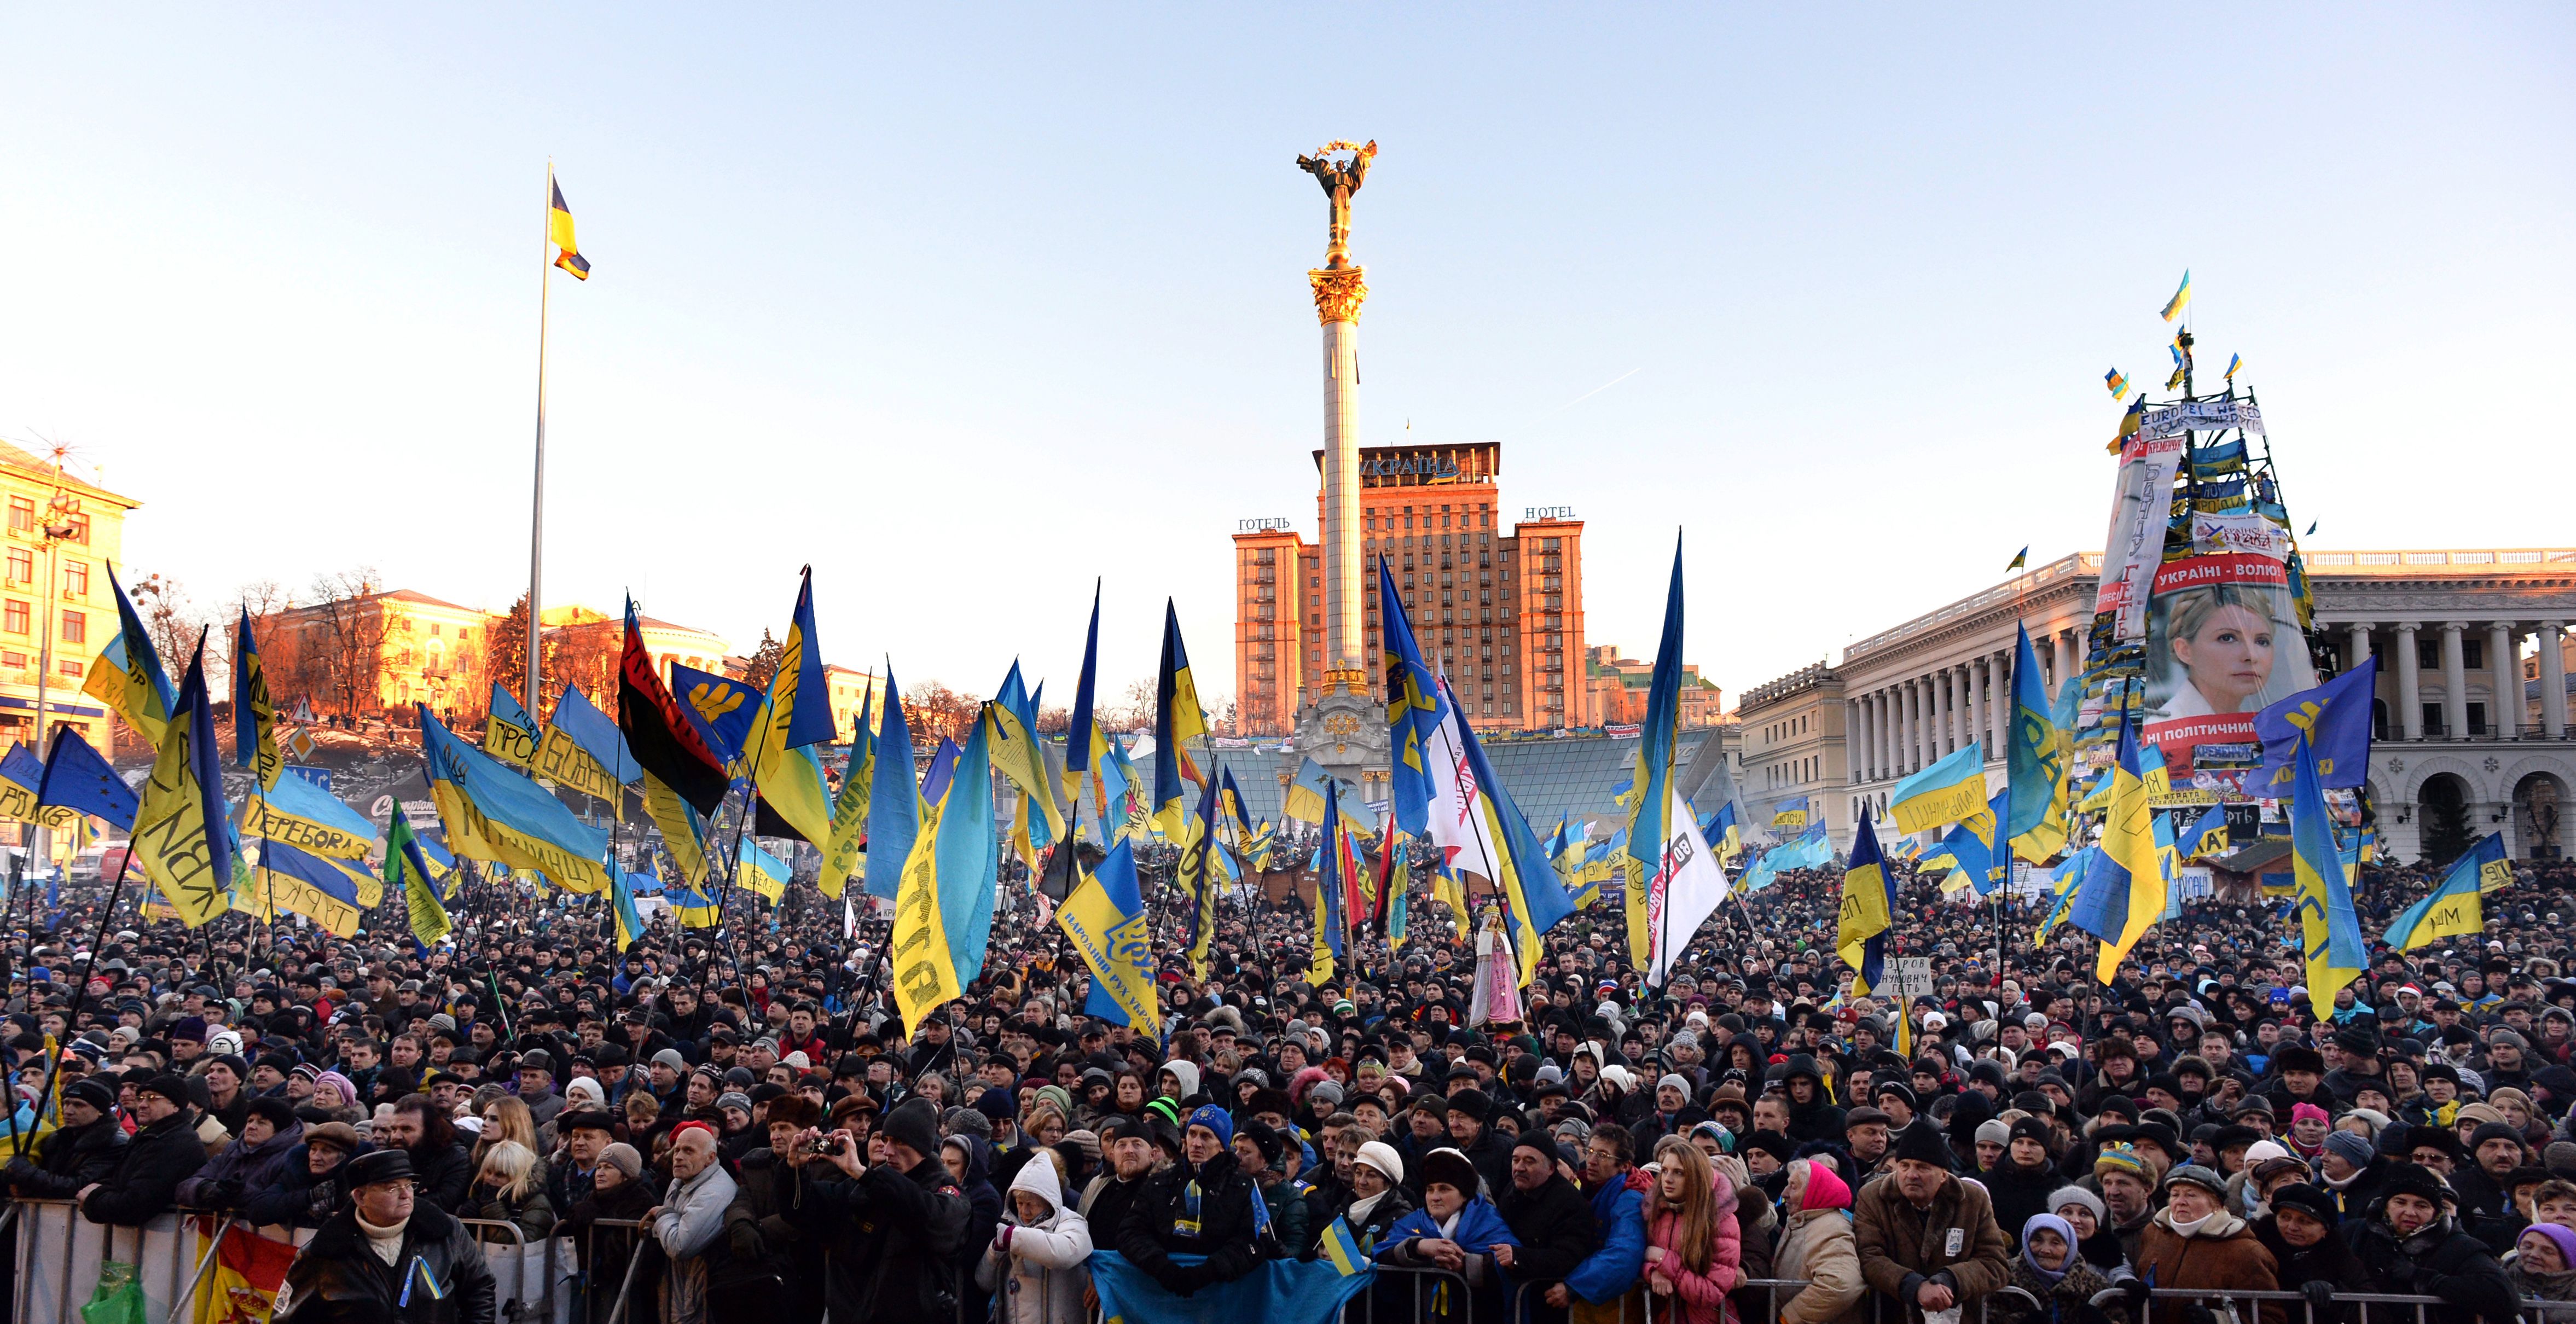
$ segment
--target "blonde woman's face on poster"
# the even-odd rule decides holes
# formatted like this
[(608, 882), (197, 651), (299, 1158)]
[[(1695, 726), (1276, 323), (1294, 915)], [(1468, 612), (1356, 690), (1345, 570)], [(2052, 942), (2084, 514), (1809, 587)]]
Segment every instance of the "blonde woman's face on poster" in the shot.
[(2193, 686), (2216, 712), (2240, 712), (2250, 710), (2252, 697), (2260, 693), (2270, 678), (2275, 658), (2273, 623), (2266, 617), (2241, 605), (2224, 605), (2211, 612), (2193, 638), (2174, 637), (2170, 644), (2175, 661), (2184, 667)]

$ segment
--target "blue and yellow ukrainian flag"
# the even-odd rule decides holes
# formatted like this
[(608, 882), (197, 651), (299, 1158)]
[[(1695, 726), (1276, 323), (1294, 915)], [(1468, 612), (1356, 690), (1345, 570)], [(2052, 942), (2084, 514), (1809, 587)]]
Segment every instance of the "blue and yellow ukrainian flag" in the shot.
[(1203, 786), (1197, 807), (1183, 823), (1181, 834), (1172, 840), (1179, 851), (1174, 885), (1187, 904), (1184, 946), (1197, 979), (1205, 980), (1216, 924), (1218, 888), (1208, 864), (1218, 813), (1218, 791), (1214, 783)]
[(83, 693), (103, 701), (158, 750), (171, 715), (176, 711), (177, 698), (148, 631), (122, 587), (112, 565), (106, 569), (119, 616), (119, 632), (98, 655), (82, 687)]
[(701, 888), (673, 881), (665, 884), (665, 895), (672, 905), (677, 920), (684, 927), (694, 929), (712, 929), (721, 925), (721, 910), (713, 896)]
[[(645, 933), (645, 925), (636, 902), (635, 889), (631, 880), (639, 875), (631, 875), (621, 869), (612, 873), (612, 911), (617, 949), (621, 952), (629, 950)], [(677, 901), (676, 894), (665, 899)]]
[(888, 659), (885, 668), (885, 690), (890, 699), (875, 732), (872, 755), (872, 780), (868, 803), (867, 849), (863, 863), (864, 889), (869, 896), (890, 900), (897, 899), (927, 812), (916, 778), (913, 745), (896, 678)]
[(2018, 624), (2012, 683), (2012, 706), (2007, 764), (2008, 803), (2005, 834), (2013, 854), (2035, 865), (2062, 851), (2066, 834), (2064, 815), (2067, 792), (2067, 750), (2052, 722), (2053, 701), (2048, 693), (2026, 628)]
[(2385, 933), (2387, 944), (2401, 950), (2411, 950), (2447, 938), (2483, 934), (2483, 891), (2494, 890), (2486, 886), (2487, 878), (2500, 875), (2508, 886), (2513, 875), (2500, 834), (2489, 833), (2458, 859), (2441, 882), (2426, 898), (2404, 911)]
[(1332, 1264), (1339, 1274), (1346, 1277), (1358, 1274), (1370, 1267), (1363, 1248), (1357, 1243), (1346, 1217), (1336, 1217), (1323, 1233), (1318, 1245), (1319, 1257)]
[(2169, 322), (2174, 321), (2191, 300), (2191, 282), (2190, 273), (2187, 269), (2183, 275), (2179, 288), (2161, 311), (2162, 318)]
[(533, 771), (542, 736), (538, 723), (506, 688), (496, 681), (491, 685), (486, 726), (481, 745), (484, 751), (512, 767), (525, 771)]
[(1863, 805), (1843, 881), (1836, 940), (1837, 956), (1856, 973), (1851, 992), (1863, 996), (1885, 982), (1885, 935), (1891, 926), (1896, 900), (1894, 880), (1886, 866), (1867, 805)]
[(1525, 988), (1535, 976), (1544, 934), (1576, 910), (1575, 898), (1558, 878), (1544, 846), (1493, 769), (1472, 727), (1454, 717), (1454, 701), (1447, 736), (1457, 742), (1468, 779), (1459, 785), (1468, 798), (1464, 808), (1482, 848), (1482, 859), (1461, 853), (1452, 864), (1485, 875), (1503, 903), (1513, 948), (1519, 962), (1518, 982)]
[(1640, 796), (1632, 808), (1627, 849), (1629, 860), (1623, 904), (1632, 963), (1642, 967), (1650, 961), (1653, 935), (1649, 892), (1661, 871), (1668, 841), (1673, 838), (1671, 774), (1678, 750), (1679, 710), (1685, 607), (1681, 535), (1677, 532), (1662, 628), (1650, 684), (1642, 736), (1632, 781)]
[(2239, 354), (2231, 353), (2230, 361), (2223, 375), (2223, 380), (2232, 383), (2233, 378), (2241, 368), (2242, 360)]
[(2129, 380), (2115, 367), (2105, 372), (2105, 385), (2117, 401), (2126, 397), (2129, 387)]
[(1379, 557), (1380, 620), (1390, 734), (1392, 775), (1390, 789), (1394, 822), (1402, 832), (1417, 839), (1430, 835), (1429, 811), (1435, 795), (1429, 749), (1440, 724), (1442, 700), (1438, 686), (1419, 649), (1387, 559)]
[(1345, 956), (1343, 937), (1350, 879), (1347, 871), (1350, 861), (1345, 826), (1338, 809), (1338, 782), (1327, 785), (1323, 840), (1318, 851), (1314, 899), (1312, 905), (1312, 942), (1309, 968), (1305, 977), (1310, 986), (1318, 987), (1334, 978), (1338, 961)]
[(818, 760), (808, 754), (797, 756), (793, 752), (832, 741), (838, 735), (830, 707), (828, 683), (817, 639), (809, 567), (802, 572), (800, 589), (778, 665), (754, 731), (753, 772), (761, 800), (782, 826), (803, 841), (826, 845), (830, 839), (832, 801)]
[(464, 857), (537, 870), (560, 888), (582, 894), (604, 894), (610, 881), (602, 861), (609, 845), (606, 831), (584, 826), (561, 800), (454, 735), (425, 705), (416, 705), (423, 743), (424, 771), (451, 850)]
[(248, 889), (276, 909), (302, 914), (336, 937), (347, 938), (356, 934), (362, 910), (357, 888), (344, 863), (316, 855), (275, 840), (263, 841)]
[(929, 805), (905, 866), (897, 897), (892, 942), (897, 962), (894, 977), (898, 1005), (907, 1026), (918, 1026), (925, 1012), (955, 997), (981, 972), (989, 942), (999, 850), (995, 834), (988, 725), (979, 714), (935, 804)]
[(1324, 819), (1327, 790), (1335, 779), (1310, 756), (1304, 759), (1298, 772), (1288, 785), (1283, 803), (1283, 813), (1286, 817), (1309, 823), (1320, 824)]
[(1158, 676), (1153, 789), (1149, 817), (1168, 839), (1181, 841), (1189, 813), (1187, 790), (1202, 780), (1186, 749), (1186, 741), (1204, 735), (1208, 726), (1196, 693), (1173, 602), (1167, 598), (1166, 619)]
[(2178, 847), (2180, 854), (2187, 858), (2211, 858), (2225, 853), (2230, 844), (2224, 805), (2213, 805), (2182, 833)]
[[(1087, 631), (1085, 651), (1070, 719), (1064, 758), (1064, 791), (1070, 805), (1068, 816), (1078, 823), (1080, 804), (1086, 781), (1093, 790), (1101, 843), (1105, 846), (1115, 841), (1120, 834), (1113, 830), (1108, 802), (1099, 777), (1108, 738), (1098, 723), (1096, 711), (1097, 658), (1101, 585), (1095, 580), (1095, 598)], [(1115, 826), (1123, 828), (1123, 815)]]
[[(994, 766), (1034, 806), (1035, 814), (1022, 813), (1021, 820), (1028, 825), (1030, 856), (1025, 860), (1033, 874), (1038, 868), (1034, 850), (1066, 835), (1066, 817), (1058, 798), (1059, 781), (1051, 772), (1037, 732), (1037, 705), (1025, 686), (1016, 658), (991, 704), (986, 708)], [(1037, 827), (1043, 822), (1046, 841), (1038, 841)]]
[(774, 906), (782, 902), (786, 886), (791, 881), (792, 871), (786, 862), (762, 849), (752, 838), (746, 836), (740, 842), (737, 875), (741, 882)]
[(142, 789), (130, 843), (149, 880), (188, 928), (198, 927), (226, 911), (238, 857), (229, 826), (221, 779), (221, 764), (202, 664), (202, 638), (163, 726), (150, 778)]
[(829, 899), (839, 899), (848, 880), (855, 875), (861, 864), (873, 786), (876, 735), (873, 729), (873, 686), (862, 694), (862, 707), (833, 808), (831, 837), (824, 849), (818, 887)]
[(1982, 742), (1973, 741), (1928, 767), (1900, 781), (1890, 796), (1889, 813), (1898, 830), (1906, 834), (1926, 832), (1964, 820), (1984, 810), (1987, 800)]
[(1160, 1030), (1153, 946), (1134, 862), (1132, 845), (1123, 839), (1112, 846), (1098, 868), (1074, 888), (1056, 914), (1056, 924), (1070, 938), (1093, 976), (1084, 1014), (1153, 1034)]
[(2313, 752), (2303, 735), (2299, 741), (2293, 793), (2290, 804), (2293, 872), (2296, 891), (2294, 907), (2300, 918), (2308, 994), (2315, 1019), (2322, 1022), (2332, 1017), (2335, 993), (2362, 975), (2367, 958)]
[(2143, 752), (2134, 724), (2122, 723), (2117, 760), (2111, 771), (2107, 812), (2095, 856), (2070, 911), (2069, 922), (2103, 940), (2097, 959), (2097, 982), (2109, 985), (2124, 957), (2167, 910), (2169, 882), (2156, 846)]
[(2066, 915), (2094, 858), (2099, 852), (2097, 847), (2086, 847), (2059, 864), (2052, 872), (2052, 883), (2055, 899), (2050, 911), (2036, 931), (2034, 946), (2045, 949), (2053, 932)]
[(452, 921), (442, 906), (433, 868), (420, 849), (421, 842), (412, 831), (400, 800), (395, 800), (388, 830), (384, 870), (385, 882), (403, 891), (410, 930), (417, 945), (424, 950), (444, 940), (453, 930)]
[(254, 779), (261, 790), (273, 789), (284, 765), (276, 734), (276, 716), (250, 619), (245, 605), (240, 612), (235, 643), (233, 691), (238, 766), (253, 769)]
[(550, 199), (548, 222), (548, 239), (560, 250), (553, 265), (586, 282), (592, 266), (578, 249), (573, 218), (550, 168), (549, 173)]

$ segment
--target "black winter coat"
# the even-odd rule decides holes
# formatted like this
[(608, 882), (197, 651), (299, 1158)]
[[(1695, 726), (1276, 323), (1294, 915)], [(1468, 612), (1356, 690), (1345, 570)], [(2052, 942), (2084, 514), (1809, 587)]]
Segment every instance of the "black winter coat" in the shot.
[[(1255, 1269), (1257, 1261), (1252, 1204), (1261, 1195), (1237, 1168), (1232, 1152), (1220, 1152), (1194, 1170), (1185, 1160), (1148, 1177), (1130, 1211), (1114, 1249), (1172, 1293), (1188, 1296), (1201, 1286), (1238, 1279)], [(1199, 1193), (1196, 1231), (1186, 1229), (1188, 1188), (1195, 1179)], [(1205, 1264), (1181, 1267), (1171, 1257), (1181, 1254), (1207, 1256)]]
[(5, 1181), (23, 1197), (67, 1199), (89, 1184), (108, 1180), (121, 1162), (130, 1139), (113, 1116), (104, 1116), (86, 1126), (60, 1129), (35, 1142), (33, 1158), (10, 1160), (5, 1171)]
[[(456, 1219), (428, 1203), (416, 1200), (393, 1266), (379, 1259), (357, 1226), (354, 1207), (336, 1212), (299, 1254), (289, 1271), (276, 1320), (281, 1324), (483, 1324), (495, 1324), (497, 1286), (482, 1249)], [(418, 1278), (424, 1269), (445, 1290), (434, 1296)]]
[(358, 1152), (345, 1158), (329, 1173), (317, 1178), (309, 1170), (309, 1147), (300, 1144), (292, 1151), (275, 1185), (245, 1195), (242, 1214), (256, 1226), (320, 1227), (336, 1211), (348, 1195), (343, 1183), (349, 1158), (373, 1151), (373, 1146), (361, 1140)]
[(2490, 1324), (2508, 1324), (2515, 1319), (2517, 1302), (2511, 1279), (2483, 1243), (2447, 1218), (2402, 1241), (2388, 1224), (2376, 1217), (2361, 1221), (2347, 1221), (2340, 1228), (2355, 1255), (2372, 1276), (2374, 1292), (2432, 1295), (2452, 1304), (2428, 1310), (2432, 1324), (2467, 1324), (2482, 1318)]
[(419, 1198), (457, 1217), (471, 1216), (469, 1194), (476, 1170), (464, 1145), (452, 1143), (442, 1147), (424, 1143), (409, 1150)]
[(1507, 1143), (1488, 1125), (1471, 1146), (1458, 1147), (1485, 1183), (1487, 1197), (1499, 1205), (1501, 1198), (1511, 1190), (1510, 1168), (1511, 1144)]
[(192, 1110), (185, 1110), (143, 1127), (132, 1136), (115, 1171), (83, 1205), (84, 1214), (93, 1223), (138, 1226), (158, 1214), (174, 1208), (177, 1186), (208, 1162), (204, 1146), (195, 1133), (197, 1118)]
[(1538, 1191), (1528, 1192), (1508, 1186), (1498, 1208), (1520, 1244), (1513, 1252), (1513, 1262), (1508, 1271), (1513, 1284), (1554, 1284), (1599, 1249), (1598, 1229), (1589, 1200), (1559, 1173), (1552, 1173)]
[[(2282, 1290), (2296, 1290), (2310, 1281), (2324, 1281), (2338, 1293), (2366, 1293), (2374, 1290), (2371, 1275), (2336, 1228), (2328, 1228), (2328, 1235), (2315, 1246), (2303, 1249), (2291, 1246), (2279, 1233), (2275, 1215), (2267, 1215), (2252, 1225), (2258, 1240), (2274, 1256), (2277, 1282)], [(2315, 1313), (2315, 1324), (2345, 1324), (2357, 1318), (2357, 1307), (2340, 1305)]]
[(2020, 1234), (2028, 1219), (2037, 1214), (2051, 1212), (2047, 1207), (2047, 1197), (2065, 1184), (2050, 1164), (2033, 1169), (2023, 1169), (2012, 1163), (2007, 1153), (2006, 1160), (1990, 1172), (1979, 1175), (1978, 1179), (1987, 1187), (1992, 1201), (1994, 1217), (2017, 1254), (2020, 1249)]
[[(831, 1318), (883, 1324), (953, 1324), (956, 1312), (956, 1265), (968, 1216), (968, 1202), (937, 1157), (928, 1157), (906, 1174), (887, 1163), (875, 1165), (856, 1181), (838, 1180), (838, 1169), (816, 1161), (777, 1180), (792, 1182), (785, 1209), (786, 1220), (804, 1235), (820, 1242), (829, 1256), (830, 1276), (824, 1290)], [(818, 1172), (833, 1174), (835, 1179), (819, 1179)]]

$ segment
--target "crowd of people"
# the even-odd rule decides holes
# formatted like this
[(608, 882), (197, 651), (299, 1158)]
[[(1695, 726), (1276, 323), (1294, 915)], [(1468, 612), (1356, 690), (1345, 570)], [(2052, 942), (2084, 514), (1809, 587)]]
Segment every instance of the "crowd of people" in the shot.
[[(77, 889), (52, 921), (13, 931), (6, 1040), (18, 1109), (1, 1183), (15, 1196), (73, 1201), (90, 1222), (133, 1225), (180, 1206), (314, 1230), (277, 1306), (280, 1319), (492, 1321), (496, 1286), (480, 1246), (566, 1236), (578, 1250), (587, 1323), (1080, 1321), (1097, 1304), (1100, 1251), (1183, 1297), (1347, 1246), (1389, 1271), (1367, 1289), (1378, 1317), (1458, 1324), (1614, 1320), (1856, 1322), (1895, 1302), (1911, 1317), (2175, 1324), (2232, 1315), (2194, 1292), (2298, 1292), (2321, 1320), (2356, 1318), (2353, 1293), (2430, 1296), (2434, 1321), (2508, 1320), (2525, 1301), (2576, 1302), (2576, 979), (2567, 978), (2575, 869), (2527, 867), (2486, 902), (2487, 934), (2374, 959), (2316, 1020), (2278, 906), (2196, 902), (2153, 930), (2106, 987), (2083, 934), (2032, 941), (2036, 910), (2010, 910), (1999, 955), (1994, 908), (1950, 903), (1898, 862), (1902, 897), (1889, 954), (1931, 958), (1936, 986), (1909, 1006), (1852, 993), (1833, 947), (1839, 879), (1803, 870), (1720, 910), (1661, 989), (1642, 984), (1614, 897), (1551, 930), (1520, 1021), (1470, 1024), (1473, 935), (1415, 884), (1404, 943), (1363, 934), (1340, 969), (1312, 976), (1309, 909), (1245, 892), (1222, 905), (1205, 980), (1178, 953), (1179, 906), (1149, 883), (1161, 958), (1159, 1024), (1094, 1015), (1086, 968), (1016, 883), (980, 980), (917, 1027), (896, 1018), (875, 928), (850, 936), (841, 906), (797, 887), (780, 908), (745, 899), (722, 931), (655, 927), (623, 953), (601, 902), (469, 878), (453, 902), (454, 945), (420, 951), (395, 917), (349, 941), (297, 926), (129, 924)], [(2371, 865), (2355, 892), (2379, 916), (2424, 895), (2426, 872)], [(2240, 1302), (2232, 1317), (2289, 1320), (2288, 1299)]]

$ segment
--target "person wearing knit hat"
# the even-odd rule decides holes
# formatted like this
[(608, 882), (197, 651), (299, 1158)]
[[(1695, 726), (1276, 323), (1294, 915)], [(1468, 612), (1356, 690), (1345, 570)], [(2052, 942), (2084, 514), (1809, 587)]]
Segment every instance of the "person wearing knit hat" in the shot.
[(2011, 1139), (2011, 1125), (1999, 1119), (1990, 1118), (1976, 1126), (1973, 1140), (1979, 1172), (1991, 1171), (2002, 1161), (2006, 1147)]
[(2531, 1223), (2518, 1237), (2511, 1275), (2518, 1298), (2558, 1301), (2576, 1300), (2576, 1232), (2550, 1222)]
[(632, 1146), (622, 1142), (608, 1144), (602, 1151), (599, 1160), (600, 1166), (614, 1170), (620, 1174), (625, 1181), (633, 1181), (640, 1177), (643, 1167), (643, 1161), (639, 1152)]
[(891, 1143), (911, 1151), (912, 1159), (898, 1161), (898, 1168), (908, 1171), (924, 1160), (937, 1161), (939, 1138), (935, 1106), (926, 1099), (914, 1098), (897, 1107), (881, 1121), (879, 1130)]
[(1357, 1152), (1356, 1163), (1375, 1169), (1390, 1185), (1401, 1186), (1405, 1178), (1405, 1167), (1401, 1154), (1394, 1147), (1383, 1142), (1371, 1140), (1362, 1144)]
[[(1210, 1104), (1189, 1113), (1177, 1161), (1145, 1178), (1113, 1247), (1136, 1268), (1175, 1295), (1189, 1295), (1202, 1288), (1244, 1277), (1259, 1266), (1261, 1252), (1256, 1243), (1255, 1204), (1268, 1210), (1259, 1188), (1241, 1171), (1232, 1146), (1237, 1126), (1224, 1110)], [(1179, 1256), (1203, 1256), (1205, 1260), (1184, 1266)]]

